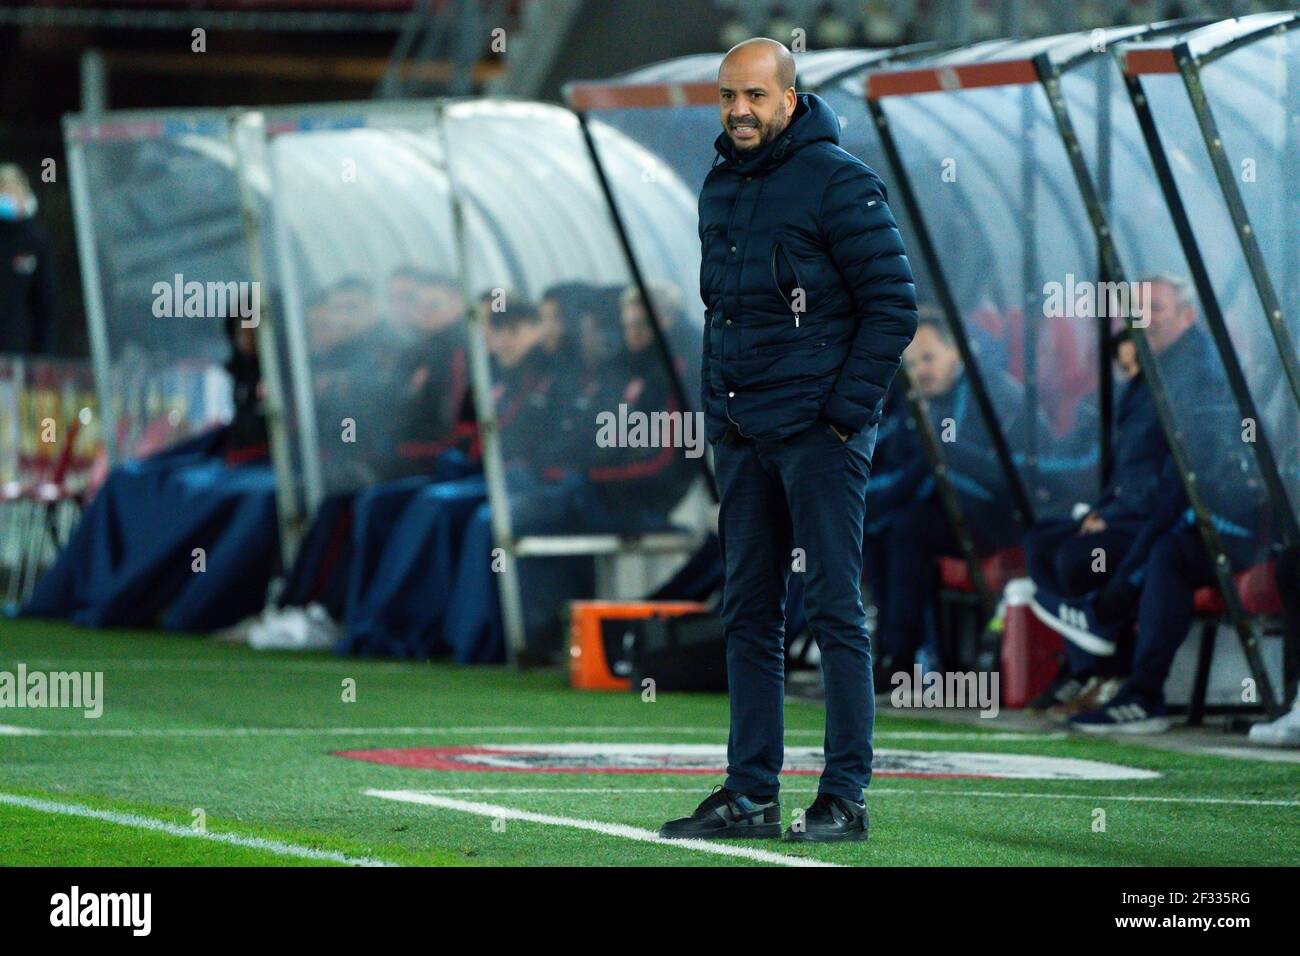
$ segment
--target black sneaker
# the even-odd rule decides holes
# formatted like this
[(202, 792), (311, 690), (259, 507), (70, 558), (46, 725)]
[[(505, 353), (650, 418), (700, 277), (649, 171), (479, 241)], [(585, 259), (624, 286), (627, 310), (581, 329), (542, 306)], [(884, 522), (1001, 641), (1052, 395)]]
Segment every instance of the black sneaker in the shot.
[(728, 838), (751, 839), (779, 838), (781, 834), (781, 813), (779, 800), (775, 798), (769, 801), (755, 800), (719, 785), (697, 808), (691, 816), (668, 821), (660, 828), (659, 837), (666, 839), (724, 839)]
[(869, 835), (869, 819), (865, 803), (859, 804), (831, 794), (820, 793), (801, 818), (797, 818), (790, 828), (784, 832), (784, 840), (799, 842), (830, 842), (867, 840)]

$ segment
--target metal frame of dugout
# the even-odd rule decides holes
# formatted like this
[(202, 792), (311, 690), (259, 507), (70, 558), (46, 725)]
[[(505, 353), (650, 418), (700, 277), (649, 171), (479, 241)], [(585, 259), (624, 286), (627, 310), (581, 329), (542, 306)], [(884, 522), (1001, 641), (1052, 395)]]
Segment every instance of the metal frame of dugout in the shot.
[[(1123, 51), (1126, 82), (1182, 247), (1241, 413), (1259, 423), (1261, 431), (1254, 450), (1265, 485), (1279, 517), (1284, 540), (1293, 547), (1300, 543), (1300, 472), (1295, 459), (1296, 445), (1284, 439), (1300, 431), (1300, 362), (1277, 289), (1265, 260), (1264, 248), (1280, 247), (1295, 259), (1296, 235), (1281, 222), (1268, 231), (1264, 247), (1248, 212), (1202, 79), (1203, 69), (1230, 54), (1245, 56), (1252, 44), (1286, 37), (1300, 20), (1294, 14), (1267, 14), (1218, 24), (1162, 41), (1126, 45)], [(1218, 104), (1219, 115), (1237, 129), (1261, 132), (1242, 108), (1244, 103), (1224, 98)], [(1204, 249), (1216, 236), (1230, 232), (1240, 241), (1241, 256), (1233, 256), (1231, 245), (1217, 246), (1217, 256), (1206, 256)], [(1280, 161), (1296, 146), (1295, 134), (1286, 122)], [(1265, 144), (1257, 141), (1245, 156), (1258, 156)], [(1244, 89), (1240, 92), (1264, 98), (1265, 90)], [(1297, 199), (1283, 188), (1282, 196), (1294, 206)], [(1256, 223), (1266, 216), (1257, 208)], [(1179, 124), (1195, 115), (1195, 123)]]
[[(1115, 281), (1158, 272), (1189, 273), (1170, 207), (1161, 189), (1138, 116), (1127, 92), (1120, 65), (1126, 43), (1109, 56), (1048, 57), (1041, 65), (1051, 93), (1051, 103), (1064, 135), (1071, 144), (1070, 156), (1099, 241), (1102, 280)], [(1207, 488), (1199, 481), (1197, 419), (1183, 420), (1184, 409), (1170, 400), (1171, 388), (1142, 329), (1134, 329), (1134, 338), (1160, 419), (1203, 542), (1214, 563), (1218, 593), (1227, 618), (1237, 634), (1252, 672), (1262, 683), (1266, 710), (1274, 707), (1264, 666), (1256, 651), (1255, 634), (1234, 577)], [(1211, 622), (1204, 629), (1189, 719), (1198, 722), (1208, 675), (1215, 629)], [(1197, 29), (1198, 21), (1169, 24), (1151, 37), (1176, 35), (1180, 29)], [(1243, 484), (1253, 488), (1263, 483), (1253, 474)], [(1135, 46), (1152, 38), (1134, 37), (1130, 42)]]
[[(873, 71), (864, 80), (865, 99), (914, 235), (913, 243), (930, 278), (937, 304), (961, 356), (978, 412), (985, 424), (1009, 494), (1012, 517), (1020, 528), (1027, 529), (1046, 505), (1065, 494), (1100, 490), (1110, 469), (1110, 362), (1106, 352), (1107, 329), (1099, 323), (1093, 343), (1073, 344), (1078, 367), (1090, 377), (1089, 388), (1058, 403), (1087, 444), (1077, 462), (1050, 446), (1064, 438), (1048, 431), (1042, 416), (1038, 370), (1042, 281), (1052, 267), (1067, 261), (1081, 276), (1093, 272), (1094, 256), (1080, 238), (1088, 232), (1083, 207), (1074, 192), (1068, 160), (1043, 95), (1035, 92), (1032, 59), (1047, 49), (1082, 46), (1083, 36), (1069, 35), (1026, 41), (994, 40), (943, 53), (902, 69)], [(991, 377), (1008, 378), (1011, 357), (1001, 346), (1019, 344), (1025, 412), (1013, 431), (1002, 419), (990, 388)], [(1003, 179), (998, 146), (1020, 150), (1016, 193), (1019, 203), (983, 203), (978, 190), (958, 185), (963, 174), (988, 190)], [(1035, 230), (1053, 215), (1068, 225), (1058, 230), (1051, 264), (1045, 264)], [(1048, 489), (1061, 479), (1045, 477), (1049, 469), (1093, 475), (1091, 489)], [(989, 310), (1011, 333), (1004, 344), (992, 344), (976, 320)], [(953, 174), (941, 190), (924, 193), (917, 169), (930, 169), (936, 177), (948, 160)], [(971, 249), (955, 266), (939, 249)], [(1003, 227), (999, 232), (993, 211), (1005, 205)], [(1096, 434), (1088, 438), (1089, 415), (1095, 415)], [(1020, 340), (1016, 343), (1013, 317), (1020, 315)], [(1128, 28), (1110, 32), (1123, 36), (1146, 28)], [(990, 585), (980, 580), (979, 589), (987, 594)], [(961, 272), (968, 263), (978, 263), (973, 271)]]
[[(1289, 439), (1300, 433), (1300, 328), (1300, 235), (1294, 227), (1300, 216), (1300, 29), (1300, 13), (1263, 14), (1220, 23), (1159, 43), (1129, 44), (1124, 50), (1125, 74), (1140, 113), (1150, 114), (1151, 126), (1144, 128), (1150, 150), (1164, 154), (1157, 171), (1167, 166), (1172, 175), (1161, 182), (1171, 205), (1181, 205), (1193, 229), (1179, 233), (1185, 256), (1209, 280), (1202, 295), (1217, 300), (1215, 311), (1234, 356), (1251, 355), (1262, 345), (1269, 351), (1254, 364), (1237, 361), (1233, 374), (1245, 411), (1258, 410), (1277, 441), (1260, 443), (1259, 456), (1291, 546), (1300, 545), (1300, 460), (1300, 444)], [(1241, 250), (1234, 256), (1231, 245), (1214, 246), (1217, 256), (1205, 255), (1211, 225), (1232, 232)], [(1256, 161), (1277, 164), (1261, 178), (1252, 167)], [(1172, 146), (1184, 157), (1182, 170), (1169, 161)], [(1195, 127), (1178, 130), (1176, 123), (1194, 114)], [(1232, 265), (1226, 282), (1220, 274), (1224, 258)], [(1214, 213), (1214, 221), (1201, 225), (1205, 206)], [(1261, 192), (1265, 180), (1273, 180), (1275, 193)], [(1266, 86), (1269, 76), (1281, 81), (1270, 91)], [(1269, 415), (1269, 401), (1285, 418)], [(1244, 175), (1248, 161), (1253, 175)]]
[[(1124, 231), (1114, 220), (1110, 164), (1114, 153), (1134, 146), (1116, 135), (1111, 89), (1120, 87), (1109, 45), (1127, 38), (1171, 32), (1187, 24), (1160, 24), (1147, 28), (1102, 31), (1043, 41), (1036, 51), (1033, 44), (1001, 48), (988, 57), (963, 55), (921, 75), (869, 80), (868, 95), (901, 177), (905, 177), (888, 117), (877, 102), (884, 96), (909, 92), (975, 89), (990, 86), (1042, 86), (1096, 243), (1094, 272), (1104, 282), (1130, 277), (1121, 266), (1115, 233)], [(1274, 707), (1266, 673), (1256, 651), (1254, 634), (1240, 601), (1221, 541), (1187, 453), (1188, 438), (1175, 418), (1148, 343), (1139, 328), (1134, 335), (1162, 423), (1209, 553), (1213, 556), (1224, 601), (1270, 712)], [(939, 286), (949, 318), (960, 316), (949, 290)], [(1103, 402), (1100, 419), (1103, 437), (1109, 434), (1109, 402)], [(922, 245), (936, 272), (941, 268), (933, 243)], [(905, 187), (905, 195), (915, 216), (918, 212), (915, 196)], [(1065, 77), (1074, 81), (1073, 96), (1061, 91)], [(1106, 351), (1099, 348), (1099, 358), (1108, 372)], [(1108, 467), (1108, 455), (1102, 455), (1102, 468)], [(1108, 334), (1102, 325), (1098, 335)]]
[[(607, 80), (575, 82), (564, 88), (567, 101), (582, 119), (594, 160), (602, 171), (629, 255), (641, 273), (659, 276), (672, 275), (693, 309), (703, 308), (698, 299), (699, 246), (695, 234), (683, 235), (671, 249), (644, 239), (638, 230), (638, 210), (652, 201), (655, 188), (666, 177), (680, 178), (697, 194), (714, 156), (713, 141), (717, 131), (716, 77), (722, 54), (699, 54), (660, 62)], [(934, 52), (933, 43), (886, 50), (831, 49), (796, 54), (799, 90), (820, 94), (836, 111), (841, 121), (843, 148), (879, 169), (884, 155), (860, 93), (864, 74), (886, 65), (902, 63)], [(987, 616), (992, 614), (998, 598), (989, 586), (943, 456), (943, 450), (925, 408), (900, 368), (909, 411), (932, 471), (943, 509), (961, 546), (980, 607)], [(654, 163), (634, 176), (617, 177), (604, 170), (601, 145), (607, 128), (621, 129), (655, 152)], [(894, 208), (909, 249), (915, 245), (906, 208)], [(697, 367), (698, 342), (693, 342), (686, 360)], [(691, 144), (688, 149), (679, 148), (683, 137)], [(929, 283), (918, 274), (918, 287)], [(914, 262), (919, 273), (925, 263)]]
[[(1273, 514), (1273, 557), (1282, 576), (1300, 552), (1300, 365), (1295, 324), (1300, 313), (1300, 241), (1294, 227), (1300, 212), (1297, 122), (1300, 118), (1300, 15), (1288, 12), (1261, 14), (1223, 21), (1158, 41), (1128, 44), (1120, 51), (1126, 87), (1218, 352), (1241, 420), (1258, 425), (1250, 446)], [(1275, 715), (1279, 708), (1266, 677), (1259, 684), (1266, 710)], [(1277, 579), (1278, 590), (1300, 587), (1300, 581)]]

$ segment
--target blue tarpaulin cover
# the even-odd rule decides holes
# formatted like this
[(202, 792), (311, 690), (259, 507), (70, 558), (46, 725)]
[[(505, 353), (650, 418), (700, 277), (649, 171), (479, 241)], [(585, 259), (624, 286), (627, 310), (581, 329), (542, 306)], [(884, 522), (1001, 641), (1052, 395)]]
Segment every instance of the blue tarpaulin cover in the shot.
[[(151, 458), (127, 463), (113, 470), (53, 566), (39, 581), (31, 599), (20, 611), (23, 616), (64, 618), (91, 627), (143, 627), (159, 625), (174, 632), (205, 632), (229, 626), (262, 609), (279, 551), (274, 479), (270, 465), (228, 466), (217, 454), (224, 430), (212, 431)], [(202, 548), (202, 571), (194, 551)]]

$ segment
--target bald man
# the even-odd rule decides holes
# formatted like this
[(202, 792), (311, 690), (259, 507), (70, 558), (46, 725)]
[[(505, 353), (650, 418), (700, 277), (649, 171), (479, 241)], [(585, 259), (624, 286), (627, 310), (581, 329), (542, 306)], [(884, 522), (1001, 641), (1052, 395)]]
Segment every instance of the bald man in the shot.
[(725, 630), (731, 711), (727, 779), (690, 816), (664, 824), (660, 835), (670, 838), (781, 837), (779, 774), (783, 763), (784, 605), (790, 573), (803, 574), (807, 617), (821, 652), (826, 704), (825, 765), (814, 804), (794, 819), (785, 839), (817, 842), (867, 839), (869, 823), (863, 795), (871, 776), (874, 699), (870, 642), (860, 595), (864, 498), (883, 400), (918, 322), (913, 279), (882, 182), (870, 168), (838, 146), (839, 119), (820, 97), (795, 91), (795, 65), (789, 49), (770, 39), (753, 39), (730, 50), (719, 69), (718, 90), (722, 133), (716, 140), (717, 157), (698, 199), (702, 298), (706, 308), (701, 391), (721, 499), (719, 530), (725, 574), (722, 615)]

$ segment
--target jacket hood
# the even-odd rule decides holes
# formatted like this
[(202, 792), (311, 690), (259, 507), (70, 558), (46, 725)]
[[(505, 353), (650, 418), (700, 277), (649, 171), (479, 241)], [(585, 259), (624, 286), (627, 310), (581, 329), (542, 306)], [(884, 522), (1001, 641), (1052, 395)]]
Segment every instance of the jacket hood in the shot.
[(715, 139), (715, 148), (721, 157), (740, 173), (747, 173), (777, 165), (790, 155), (807, 145), (824, 140), (838, 146), (840, 129), (838, 117), (825, 101), (814, 93), (799, 93), (791, 121), (779, 137), (753, 151), (737, 150), (725, 130)]

